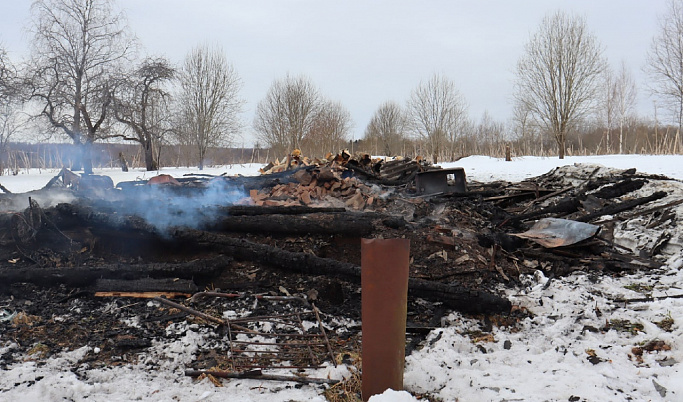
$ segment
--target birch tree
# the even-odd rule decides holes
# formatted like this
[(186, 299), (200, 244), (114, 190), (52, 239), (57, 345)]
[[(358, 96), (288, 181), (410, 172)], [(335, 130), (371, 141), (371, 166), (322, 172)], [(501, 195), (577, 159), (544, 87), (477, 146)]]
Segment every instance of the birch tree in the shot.
[(598, 93), (601, 87), (601, 77), (606, 65), (601, 48), (595, 36), (589, 32), (584, 18), (566, 14), (560, 11), (545, 17), (539, 28), (526, 45), (524, 54), (517, 63), (515, 98), (541, 122), (546, 130), (554, 135), (558, 147), (559, 158), (563, 159), (565, 155), (567, 133), (579, 120), (592, 110), (598, 98)]
[(619, 143), (618, 147), (620, 155), (624, 153), (624, 129), (635, 108), (637, 93), (637, 87), (632, 75), (623, 61), (622, 61), (620, 69), (613, 82), (613, 89), (611, 92), (614, 96), (614, 108), (619, 130)]
[(436, 164), (441, 153), (447, 151), (448, 145), (454, 145), (459, 133), (460, 126), (467, 117), (467, 106), (464, 98), (457, 89), (454, 83), (442, 75), (435, 74), (427, 81), (423, 81), (412, 92), (408, 104), (411, 128), (416, 137), (424, 141)]
[(647, 56), (646, 69), (652, 81), (652, 92), (662, 100), (661, 104), (672, 113), (677, 124), (679, 137), (683, 126), (683, 3), (679, 0), (671, 0), (668, 4), (668, 13), (661, 17), (659, 24), (659, 34), (654, 37)]
[(311, 130), (324, 101), (319, 92), (310, 79), (304, 76), (294, 77), (287, 74), (284, 79), (274, 81), (264, 99), (259, 102), (257, 106), (253, 127), (260, 141), (266, 144), (277, 154), (283, 154), (301, 147), (304, 138)]
[(335, 153), (347, 144), (349, 133), (353, 125), (350, 113), (340, 102), (324, 101), (320, 106), (315, 116), (310, 129), (303, 139), (304, 147), (305, 152), (310, 155), (317, 155), (322, 156), (329, 152)]
[(402, 146), (406, 136), (408, 124), (406, 113), (400, 105), (392, 101), (386, 101), (376, 110), (366, 128), (365, 133), (365, 140), (375, 144), (375, 151), (383, 154), (387, 156), (393, 156), (401, 154), (402, 150)]
[(192, 144), (196, 148), (198, 159), (198, 167), (201, 171), (204, 167), (206, 155), (209, 148), (229, 145), (241, 128), (240, 116), (244, 102), (239, 95), (242, 86), (242, 82), (233, 66), (228, 61), (223, 51), (217, 48), (211, 48), (207, 46), (197, 46), (187, 55), (179, 73), (180, 87), (180, 93), (178, 97), (181, 120), (180, 124), (181, 128), (180, 133), (186, 143)]

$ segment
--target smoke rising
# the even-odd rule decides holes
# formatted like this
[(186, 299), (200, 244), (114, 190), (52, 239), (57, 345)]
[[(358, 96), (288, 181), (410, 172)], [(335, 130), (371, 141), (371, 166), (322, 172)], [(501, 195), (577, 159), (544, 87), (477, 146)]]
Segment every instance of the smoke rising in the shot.
[(140, 186), (123, 200), (119, 206), (119, 210), (122, 214), (139, 216), (156, 229), (162, 234), (168, 232), (171, 227), (183, 227), (195, 229), (200, 229), (219, 218), (218, 208), (231, 205), (246, 196), (243, 187), (231, 185), (223, 178), (214, 178), (208, 182), (205, 187), (180, 187), (164, 185), (150, 185)]

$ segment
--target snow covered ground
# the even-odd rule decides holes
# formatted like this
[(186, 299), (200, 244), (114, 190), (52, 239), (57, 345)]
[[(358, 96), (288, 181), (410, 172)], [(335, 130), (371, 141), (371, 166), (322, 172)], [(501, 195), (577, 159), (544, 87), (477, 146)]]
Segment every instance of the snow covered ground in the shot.
[[(529, 310), (533, 315), (515, 328), (494, 327), (492, 336), (475, 343), (468, 334), (479, 329), (480, 322), (454, 312), (444, 319), (444, 326), (428, 336), (425, 347), (406, 357), (405, 387), (408, 392), (387, 391), (384, 395), (372, 397), (373, 402), (418, 401), (408, 393), (423, 393), (447, 401), (683, 401), (683, 298), (665, 296), (683, 295), (683, 257), (680, 244), (665, 247), (666, 265), (660, 270), (613, 277), (577, 273), (564, 278), (549, 280), (540, 272), (521, 278), (525, 286), (519, 289), (503, 289), (513, 304)], [(217, 388), (207, 380), (196, 382), (183, 375), (184, 366), (192, 360), (192, 351), (201, 346), (205, 329), (193, 325), (181, 329), (186, 335), (171, 345), (160, 339), (145, 356), (140, 356), (138, 365), (84, 371), (70, 369), (90, 348), (64, 352), (61, 356), (38, 362), (30, 360), (7, 368), (0, 377), (0, 401), (131, 401), (324, 401), (319, 384), (296, 387), (292, 384), (254, 380), (225, 380), (223, 388)], [(473, 155), (442, 167), (464, 167), (468, 180), (484, 182), (497, 180), (518, 181), (545, 173), (557, 166), (587, 163), (622, 169), (635, 168), (640, 172), (665, 175), (683, 181), (683, 156), (614, 155), (610, 156), (551, 158), (523, 157), (509, 161)], [(0, 183), (15, 193), (41, 188), (57, 171), (30, 171), (14, 176), (0, 176)], [(102, 170), (95, 173), (110, 175), (115, 182), (152, 177), (158, 172)], [(202, 173), (256, 175), (260, 164), (205, 169)], [(349, 370), (329, 367), (309, 374), (315, 377), (342, 378)], [(683, 183), (672, 182), (667, 200), (683, 197)], [(623, 227), (618, 234), (624, 243), (637, 242), (632, 228)], [(642, 289), (646, 289), (654, 301), (625, 303), (616, 300), (642, 298)], [(195, 170), (166, 168), (159, 172), (178, 177)], [(146, 370), (145, 359), (167, 362), (156, 371)], [(11, 353), (16, 346), (9, 342), (0, 345), (0, 354)], [(608, 331), (601, 330), (609, 321), (613, 328)], [(683, 217), (680, 205), (677, 217)], [(624, 328), (615, 328), (620, 321)]]

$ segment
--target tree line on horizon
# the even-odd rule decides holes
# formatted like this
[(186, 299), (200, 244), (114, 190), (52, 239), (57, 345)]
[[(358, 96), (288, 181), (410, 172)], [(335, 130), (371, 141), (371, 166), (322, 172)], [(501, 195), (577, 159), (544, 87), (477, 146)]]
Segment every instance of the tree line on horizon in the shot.
[[(235, 161), (217, 160), (221, 149), (235, 148), (236, 138), (250, 128), (258, 139), (251, 152), (251, 162), (281, 157), (298, 148), (307, 156), (320, 156), (346, 148), (375, 155), (423, 155), (437, 162), (475, 154), (502, 156), (508, 146), (514, 155), (552, 155), (612, 153), (680, 153), (683, 142), (683, 0), (671, 0), (647, 56), (648, 87), (656, 98), (654, 120), (638, 116), (634, 110), (638, 88), (624, 61), (616, 70), (611, 67), (597, 38), (589, 31), (585, 18), (561, 11), (548, 14), (529, 38), (515, 68), (514, 116), (507, 122), (498, 121), (486, 112), (477, 120), (470, 117), (466, 99), (446, 74), (435, 74), (417, 84), (404, 104), (389, 99), (378, 106), (366, 127), (363, 140), (350, 141), (349, 136), (354, 123), (348, 110), (340, 102), (326, 98), (308, 76), (287, 74), (274, 81), (257, 107), (250, 126), (242, 122), (244, 100), (240, 96), (242, 80), (222, 49), (200, 44), (189, 51), (181, 65), (175, 66), (165, 56), (141, 56), (141, 44), (127, 28), (124, 14), (117, 10), (115, 0), (34, 0), (31, 6), (31, 52), (26, 61), (14, 62), (0, 45), (0, 175), (20, 159), (15, 152), (27, 152), (25, 146), (13, 151), (13, 140), (23, 131), (46, 133), (32, 140), (40, 144), (64, 138), (70, 141), (77, 152), (69, 152), (69, 167), (92, 174), (95, 143), (127, 142), (137, 144), (136, 163), (151, 171), (159, 169), (163, 151), (202, 168), (208, 163), (230, 163)], [(660, 124), (660, 116), (671, 117), (670, 124)], [(24, 155), (22, 165), (35, 163)], [(97, 157), (95, 167), (103, 164)]]

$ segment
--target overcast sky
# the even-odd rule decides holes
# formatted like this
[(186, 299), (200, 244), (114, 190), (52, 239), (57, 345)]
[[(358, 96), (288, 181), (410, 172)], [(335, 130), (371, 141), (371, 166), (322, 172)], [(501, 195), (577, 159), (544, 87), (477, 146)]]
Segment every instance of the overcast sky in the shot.
[[(443, 74), (454, 82), (467, 101), (471, 118), (478, 121), (486, 110), (496, 120), (507, 121), (511, 114), (511, 100), (515, 66), (527, 41), (547, 13), (562, 10), (586, 17), (589, 28), (598, 38), (611, 65), (616, 69), (623, 59), (631, 70), (639, 86), (638, 108), (641, 115), (653, 115), (653, 109), (642, 70), (653, 36), (658, 33), (658, 19), (666, 10), (666, 0), (627, 0), (611, 1), (583, 0), (409, 1), (399, 0), (381, 1), (359, 0), (333, 1), (311, 0), (118, 0), (117, 5), (126, 11), (130, 28), (138, 37), (143, 47), (143, 54), (165, 55), (178, 65), (190, 49), (199, 44), (220, 45), (245, 84), (241, 93), (247, 102), (243, 119), (247, 126), (244, 143), (252, 143), (251, 124), (257, 103), (264, 98), (270, 85), (287, 74), (308, 76), (327, 99), (341, 102), (350, 112), (354, 123), (353, 136), (360, 139), (373, 113), (383, 101), (392, 100), (404, 105), (414, 87), (436, 73)], [(31, 0), (0, 0), (0, 42), (10, 53), (13, 60), (20, 60), (27, 52), (28, 37), (24, 30), (29, 21)]]

